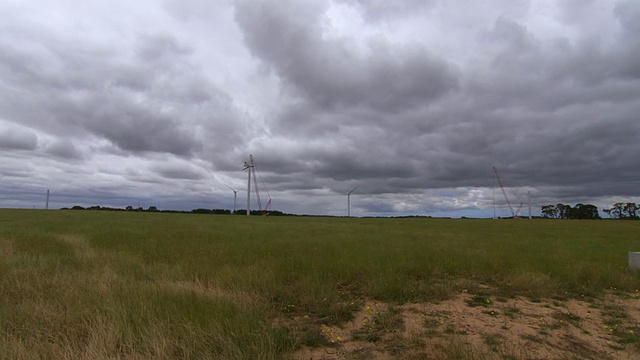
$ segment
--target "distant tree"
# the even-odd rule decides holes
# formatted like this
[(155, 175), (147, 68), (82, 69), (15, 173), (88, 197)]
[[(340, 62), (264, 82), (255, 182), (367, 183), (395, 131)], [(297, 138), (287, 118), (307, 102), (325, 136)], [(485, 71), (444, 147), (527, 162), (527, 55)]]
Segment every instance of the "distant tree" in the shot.
[(126, 206), (125, 210), (128, 211), (133, 211), (133, 207), (129, 205), (130, 206)]
[(558, 217), (558, 210), (556, 206), (554, 205), (545, 205), (541, 207), (541, 212), (543, 217), (545, 218), (549, 218), (554, 219)]
[(542, 216), (546, 218), (565, 219), (600, 219), (597, 206), (589, 204), (578, 204), (574, 207), (560, 203), (555, 205), (545, 205), (541, 207)]
[(560, 203), (556, 205), (556, 207), (558, 211), (558, 218), (563, 219), (571, 219), (573, 214), (572, 215), (572, 210), (573, 210), (571, 206)]
[(598, 212), (598, 208), (591, 204), (582, 204), (578, 203), (572, 210), (573, 214), (572, 218), (577, 219), (600, 219), (600, 216)]
[(634, 220), (639, 219), (638, 215), (638, 211), (640, 211), (640, 207), (635, 203), (630, 202), (628, 203), (615, 203), (612, 208), (603, 210), (611, 217), (617, 219), (632, 219)]
[(195, 209), (191, 210), (191, 213), (200, 214), (231, 214), (231, 211), (226, 209), (209, 209), (197, 208), (199, 209)]
[(620, 219), (623, 217), (623, 213), (622, 209), (623, 203), (615, 203), (612, 208), (604, 210), (611, 217), (616, 219)]
[(158, 210), (156, 206), (151, 206), (146, 210), (149, 212), (157, 212)]
[(638, 219), (638, 217), (637, 213), (640, 209), (638, 205), (635, 203), (625, 203), (623, 207), (623, 210), (626, 215), (627, 218), (632, 219)]

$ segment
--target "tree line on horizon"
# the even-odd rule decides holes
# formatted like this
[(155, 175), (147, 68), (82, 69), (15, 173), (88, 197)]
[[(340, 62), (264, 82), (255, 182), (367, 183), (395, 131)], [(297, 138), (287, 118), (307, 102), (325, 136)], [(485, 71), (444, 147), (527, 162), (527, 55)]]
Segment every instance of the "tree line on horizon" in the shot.
[[(207, 214), (239, 215), (246, 215), (246, 210), (242, 209), (234, 211), (227, 209), (211, 209), (199, 208), (188, 211), (172, 210), (160, 210), (155, 206), (151, 206), (146, 209), (139, 207), (128, 206), (124, 208), (117, 208), (102, 206), (93, 206), (85, 207), (77, 205), (70, 208), (64, 207), (59, 210), (81, 210), (104, 211), (120, 211), (143, 212), (155, 212), (178, 213)], [(294, 215), (275, 210), (264, 211), (251, 210), (249, 215), (289, 216)]]
[[(543, 205), (541, 208), (542, 218), (560, 219), (601, 219), (597, 206), (590, 204), (577, 204), (573, 207), (565, 204), (560, 203), (555, 205)], [(638, 215), (640, 211), (640, 205), (632, 202), (626, 203), (615, 203), (611, 208), (602, 210), (611, 218), (616, 219), (636, 220), (640, 219)]]
[[(542, 218), (555, 219), (601, 219), (598, 209), (595, 205), (578, 203), (574, 206), (559, 203), (554, 205), (542, 205), (541, 210)], [(246, 210), (242, 209), (234, 211), (226, 209), (208, 209), (200, 208), (189, 211), (171, 210), (160, 210), (155, 206), (151, 206), (146, 209), (139, 207), (128, 206), (124, 208), (117, 208), (98, 206), (83, 207), (78, 205), (68, 208), (61, 208), (61, 210), (83, 210), (116, 211), (155, 212), (180, 213), (207, 214), (246, 215)], [(632, 202), (627, 203), (615, 203), (611, 208), (602, 210), (611, 218), (615, 219), (630, 220), (640, 220), (640, 205)], [(290, 216), (298, 216), (294, 214), (285, 213), (275, 210), (270, 210), (266, 212), (255, 210), (251, 210), (249, 215)]]

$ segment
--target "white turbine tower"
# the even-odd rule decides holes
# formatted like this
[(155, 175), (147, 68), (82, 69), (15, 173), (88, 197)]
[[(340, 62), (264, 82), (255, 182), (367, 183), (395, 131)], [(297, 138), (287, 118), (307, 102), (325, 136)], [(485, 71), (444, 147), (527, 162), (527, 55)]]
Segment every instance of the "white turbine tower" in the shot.
[[(251, 176), (252, 174), (255, 178), (255, 169), (256, 165), (253, 161), (253, 155), (249, 154), (249, 162), (245, 161), (244, 164), (244, 169), (241, 170), (250, 170), (248, 171), (247, 182), (247, 216), (251, 215)], [(256, 182), (256, 189), (258, 188), (258, 184)], [(260, 201), (260, 198), (258, 198), (258, 201)]]
[(232, 192), (233, 190), (234, 196), (234, 200), (233, 213), (231, 214), (235, 214), (237, 206), (237, 193), (242, 190), (236, 190), (227, 185), (224, 186), (227, 186)]
[[(250, 215), (250, 205), (251, 180), (253, 177), (255, 196), (257, 203), (258, 210), (264, 215), (267, 213), (267, 209), (270, 207), (271, 199), (270, 195), (267, 189), (261, 176), (257, 172), (257, 168), (253, 157), (250, 153), (248, 162), (244, 162), (244, 170), (248, 170), (247, 198), (247, 216)], [(269, 196), (269, 200), (267, 204), (266, 208), (263, 208), (261, 202), (258, 181), (259, 176), (265, 190)]]
[(248, 163), (245, 160), (243, 170), (247, 170), (248, 168), (248, 177), (247, 196), (247, 200), (246, 215), (249, 216), (250, 214), (250, 200), (251, 182), (251, 178), (253, 169), (255, 166), (252, 155), (250, 154)]
[(358, 187), (357, 185), (356, 187), (352, 189), (352, 190), (347, 193), (348, 205), (348, 217), (350, 217), (350, 196)]

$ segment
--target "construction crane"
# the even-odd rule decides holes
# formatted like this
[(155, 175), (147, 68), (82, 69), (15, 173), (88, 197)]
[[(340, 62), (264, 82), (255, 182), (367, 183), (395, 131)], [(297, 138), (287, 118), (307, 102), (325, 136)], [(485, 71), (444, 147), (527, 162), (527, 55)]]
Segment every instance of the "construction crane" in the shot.
[(513, 217), (516, 218), (518, 217), (523, 204), (522, 200), (519, 206), (515, 211), (508, 197), (505, 189), (501, 179), (497, 170), (495, 166), (493, 166), (493, 170), (495, 174), (500, 187), (503, 194), (508, 207), (511, 212)]

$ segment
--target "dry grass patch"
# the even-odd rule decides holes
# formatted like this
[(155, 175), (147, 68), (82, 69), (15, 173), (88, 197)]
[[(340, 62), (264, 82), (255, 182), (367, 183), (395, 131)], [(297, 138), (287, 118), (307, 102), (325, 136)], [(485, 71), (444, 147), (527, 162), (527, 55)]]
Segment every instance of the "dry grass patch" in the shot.
[(231, 302), (240, 305), (251, 305), (265, 302), (265, 299), (258, 294), (254, 293), (249, 293), (245, 291), (233, 290), (228, 289), (219, 284), (197, 280), (192, 281), (180, 280), (168, 280), (157, 280), (148, 286), (157, 291), (162, 291), (180, 294), (191, 293), (202, 297), (211, 299)]
[(70, 245), (72, 247), (77, 258), (81, 260), (90, 260), (96, 258), (96, 252), (90, 245), (86, 238), (80, 236), (68, 234), (58, 235), (57, 239), (63, 243)]
[(15, 246), (13, 241), (2, 238), (0, 238), (0, 259), (4, 260), (9, 259), (14, 255), (15, 250)]

